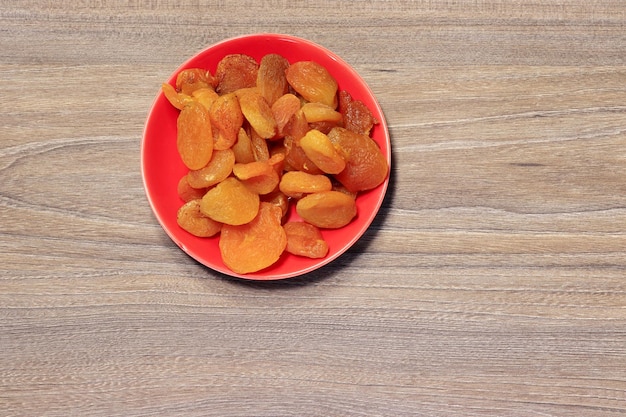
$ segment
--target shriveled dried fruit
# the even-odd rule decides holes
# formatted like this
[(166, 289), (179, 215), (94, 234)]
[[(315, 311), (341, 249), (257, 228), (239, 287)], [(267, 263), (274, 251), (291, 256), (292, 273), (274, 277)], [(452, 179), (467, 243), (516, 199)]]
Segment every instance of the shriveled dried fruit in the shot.
[(233, 145), (231, 149), (233, 150), (235, 157), (235, 161), (238, 163), (246, 163), (255, 161), (255, 156), (253, 147), (252, 142), (245, 129), (240, 128), (238, 135), (237, 140)]
[(215, 132), (215, 142), (214, 147), (219, 150), (228, 149), (236, 142), (239, 131), (243, 124), (244, 119), (237, 96), (233, 93), (220, 95), (215, 101), (209, 110), (210, 120)]
[(288, 60), (279, 54), (268, 54), (263, 56), (260, 62), (256, 81), (256, 85), (262, 95), (271, 107), (277, 99), (288, 92), (288, 84), (286, 79), (285, 72), (289, 65)]
[(187, 175), (187, 180), (190, 185), (195, 188), (207, 188), (219, 183), (231, 174), (235, 161), (234, 152), (230, 149), (226, 149), (224, 150), (218, 150), (214, 151), (211, 160), (206, 166), (198, 170), (190, 170)]
[(311, 174), (323, 174), (323, 171), (312, 161), (308, 157), (300, 145), (298, 140), (293, 140), (289, 137), (286, 137), (284, 141), (286, 152), (286, 156), (285, 161), (287, 166), (286, 170), (290, 171), (294, 170), (301, 171)]
[(270, 106), (262, 95), (255, 89), (249, 89), (241, 94), (239, 97), (239, 103), (244, 116), (254, 130), (264, 139), (272, 138), (276, 133), (277, 126)]
[(267, 194), (275, 190), (279, 183), (280, 177), (272, 165), (267, 161), (256, 161), (244, 164), (235, 164), (233, 168), (234, 175), (250, 190), (260, 195)]
[(279, 188), (283, 193), (292, 198), (300, 198), (306, 194), (315, 193), (323, 191), (328, 191), (332, 189), (332, 184), (330, 180), (327, 176), (319, 174), (311, 174), (301, 171), (291, 171), (284, 173), (280, 181)]
[(309, 123), (308, 123), (304, 114), (301, 109), (295, 112), (287, 124), (283, 129), (285, 137), (293, 140), (297, 141), (305, 135), (310, 129)]
[(280, 208), (282, 213), (282, 217), (285, 218), (288, 213), (289, 209), (289, 198), (283, 193), (277, 189), (268, 194), (261, 196), (261, 201), (270, 203), (275, 205)]
[(236, 273), (243, 274), (260, 271), (274, 264), (280, 257), (286, 248), (287, 242), (286, 234), (281, 224), (282, 214), (280, 208), (272, 204), (264, 202), (260, 204), (257, 216), (250, 222), (246, 224), (235, 226), (225, 224), (222, 228), (219, 244), (220, 251), (225, 265)]
[(191, 68), (189, 69), (184, 69), (178, 73), (176, 81), (176, 89), (186, 95), (191, 95), (196, 90), (202, 88), (209, 88), (213, 90), (218, 81), (206, 70), (198, 68)]
[[(281, 138), (285, 136), (284, 128), (287, 125), (295, 113), (299, 111), (301, 107), (300, 99), (291, 93), (287, 93), (279, 98), (272, 104), (271, 109), (276, 122), (277, 132), (277, 136)], [(306, 129), (306, 124), (304, 124), (304, 128)]]
[(377, 119), (375, 119), (368, 107), (361, 100), (353, 100), (351, 95), (345, 89), (339, 92), (339, 109), (343, 116), (344, 127), (353, 132), (365, 135), (369, 135), (373, 126), (379, 123)]
[(325, 67), (314, 61), (299, 61), (291, 65), (286, 71), (286, 78), (291, 87), (303, 97), (307, 102), (318, 102), (326, 104), (334, 109), (337, 108), (338, 102), (337, 94), (338, 86), (336, 81)]
[(342, 121), (342, 114), (337, 111), (329, 106), (325, 104), (317, 102), (310, 102), (306, 103), (302, 106), (302, 110), (304, 114), (306, 119), (308, 123), (327, 122), (332, 122), (334, 125)]
[(247, 187), (234, 177), (228, 177), (207, 192), (201, 200), (201, 210), (203, 214), (221, 223), (232, 225), (240, 225), (250, 222), (258, 214), (260, 200), (259, 195), (249, 190)]
[(250, 134), (250, 140), (251, 140), (254, 157), (256, 161), (261, 161), (268, 160), (270, 156), (269, 149), (266, 139), (262, 138), (254, 129), (251, 129)]
[(167, 83), (162, 83), (162, 91), (167, 100), (173, 105), (176, 109), (181, 110), (185, 107), (185, 105), (194, 100), (191, 96), (178, 92), (173, 86)]
[(287, 242), (286, 251), (292, 254), (312, 258), (322, 258), (326, 256), (329, 250), (328, 244), (324, 239), (320, 230), (314, 225), (304, 222), (287, 222), (283, 227), (287, 237)]
[(299, 200), (296, 205), (296, 211), (303, 220), (320, 228), (329, 228), (333, 229), (342, 227), (348, 224), (357, 215), (356, 201), (352, 198), (340, 191), (327, 191), (310, 194)]
[(213, 151), (213, 142), (212, 129), (207, 110), (201, 104), (192, 101), (185, 106), (178, 115), (177, 124), (177, 148), (183, 162), (189, 169), (198, 169), (203, 167), (210, 161)]
[(216, 101), (219, 96), (213, 89), (209, 88), (200, 88), (194, 91), (193, 91), (192, 95), (193, 99), (197, 101), (201, 104), (208, 110), (210, 110), (211, 106)]
[(230, 54), (222, 58), (218, 63), (215, 74), (218, 81), (216, 91), (221, 94), (225, 94), (234, 92), (239, 89), (251, 87), (255, 86), (257, 77), (258, 67), (258, 63), (251, 56), (244, 54)]
[(300, 141), (300, 145), (308, 158), (319, 168), (324, 172), (328, 174), (337, 174), (344, 170), (346, 163), (341, 154), (337, 151), (327, 135), (317, 130), (313, 129), (308, 132)]
[(346, 168), (334, 177), (343, 184), (349, 191), (354, 192), (368, 190), (376, 187), (382, 183), (387, 176), (389, 168), (387, 161), (377, 144), (368, 136), (356, 133), (343, 128), (334, 128), (328, 135), (329, 139), (346, 159)]
[(200, 209), (200, 199), (195, 199), (189, 201), (179, 208), (177, 215), (177, 222), (180, 227), (195, 236), (202, 237), (210, 237), (215, 235), (221, 231), (222, 224), (211, 219), (203, 214)]
[(285, 164), (286, 150), (284, 146), (282, 144), (273, 146), (269, 149), (270, 155), (268, 162), (275, 170), (279, 176), (283, 176), (282, 175), (285, 169)]
[(187, 175), (184, 175), (179, 181), (177, 188), (177, 192), (179, 197), (185, 202), (197, 199), (201, 199), (203, 197), (207, 190), (206, 188), (195, 188), (190, 185), (187, 178)]

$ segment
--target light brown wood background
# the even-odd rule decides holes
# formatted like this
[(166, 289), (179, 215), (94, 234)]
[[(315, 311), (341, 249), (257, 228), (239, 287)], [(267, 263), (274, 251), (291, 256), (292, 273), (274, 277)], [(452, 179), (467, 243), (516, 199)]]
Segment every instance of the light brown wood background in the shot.
[[(454, 1), (221, 1), (15, 1), (0, 5), (0, 416), (626, 416), (626, 3), (620, 0)], [(143, 122), (160, 85), (188, 56), (223, 38), (254, 32), (279, 32), (304, 37), (330, 48), (358, 69), (377, 95), (390, 125), (394, 160), (389, 194), (372, 228), (347, 254), (318, 272), (285, 282), (257, 283), (229, 279), (198, 265), (169, 240), (152, 215), (143, 191), (139, 162)]]

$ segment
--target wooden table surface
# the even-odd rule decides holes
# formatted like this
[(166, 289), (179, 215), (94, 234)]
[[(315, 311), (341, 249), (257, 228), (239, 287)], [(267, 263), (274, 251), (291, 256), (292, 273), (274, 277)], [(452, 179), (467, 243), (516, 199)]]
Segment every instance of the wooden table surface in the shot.
[[(120, 1), (89, 2), (17, 0), (0, 5), (0, 416), (626, 416), (626, 3), (620, 0), (454, 1), (287, 2)], [(378, 97), (390, 127), (394, 160), (388, 195), (370, 231), (345, 255), (317, 272), (287, 281), (261, 283), (232, 279), (202, 267), (176, 247), (159, 226), (145, 197), (140, 168), (140, 151), (144, 120), (160, 85), (187, 57), (221, 39), (254, 32), (279, 32), (304, 37), (335, 51), (359, 71)]]

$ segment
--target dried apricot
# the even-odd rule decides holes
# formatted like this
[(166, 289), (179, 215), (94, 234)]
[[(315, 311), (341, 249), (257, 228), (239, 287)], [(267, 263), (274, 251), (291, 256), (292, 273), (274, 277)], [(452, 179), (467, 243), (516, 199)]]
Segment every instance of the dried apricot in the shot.
[(310, 129), (309, 124), (306, 119), (306, 118), (300, 108), (299, 110), (295, 112), (287, 124), (284, 128), (284, 133), (285, 137), (296, 141), (303, 137)]
[(308, 123), (325, 122), (332, 122), (334, 125), (342, 121), (342, 114), (337, 111), (329, 106), (325, 104), (317, 102), (309, 102), (302, 105), (302, 110)]
[(345, 128), (359, 134), (369, 135), (374, 125), (379, 123), (377, 119), (375, 119), (368, 107), (361, 100), (353, 100), (350, 94), (347, 91), (343, 90), (339, 94), (339, 108), (343, 118)]
[(250, 124), (253, 129), (264, 139), (272, 138), (276, 133), (277, 126), (270, 106), (262, 95), (256, 89), (248, 89), (239, 96), (239, 103), (243, 114), (245, 118)]
[(314, 129), (308, 132), (300, 141), (300, 145), (308, 158), (319, 168), (324, 172), (328, 174), (337, 174), (344, 170), (346, 163), (344, 159), (336, 149), (326, 134)]
[(202, 237), (210, 237), (215, 235), (221, 231), (222, 224), (211, 219), (203, 214), (200, 209), (201, 203), (199, 199), (195, 199), (189, 201), (179, 208), (177, 215), (177, 222), (180, 227), (195, 236)]
[(219, 242), (219, 246), (223, 261), (227, 267), (239, 274), (244, 274), (259, 271), (273, 265), (280, 257), (286, 248), (287, 242), (286, 234), (281, 224), (282, 213), (279, 207), (269, 203), (262, 202), (259, 207), (258, 213), (253, 220), (246, 224), (238, 225), (229, 225), (225, 224), (222, 228)]
[(213, 89), (218, 81), (206, 70), (198, 68), (191, 68), (189, 69), (185, 69), (179, 72), (176, 79), (176, 89), (186, 95), (191, 95), (196, 90), (202, 88), (209, 88)]
[(285, 72), (287, 80), (291, 87), (304, 98), (307, 102), (318, 102), (326, 104), (334, 109), (337, 108), (338, 102), (337, 94), (338, 86), (336, 81), (325, 67), (314, 61), (300, 61), (290, 65)]
[(270, 203), (275, 205), (281, 209), (282, 214), (282, 218), (285, 218), (288, 213), (289, 209), (289, 198), (283, 193), (277, 189), (266, 195), (261, 196), (261, 201)]
[(324, 239), (320, 230), (314, 225), (304, 222), (298, 222), (292, 221), (283, 225), (287, 239), (286, 251), (292, 254), (312, 258), (322, 258), (326, 256), (329, 250), (328, 244)]
[(237, 141), (233, 145), (231, 149), (233, 150), (235, 157), (235, 161), (238, 163), (246, 163), (255, 161), (255, 157), (252, 142), (245, 129), (244, 128), (240, 128), (237, 138)]
[(209, 111), (213, 103), (219, 96), (213, 89), (209, 88), (200, 88), (194, 91), (193, 91), (192, 95), (193, 99), (197, 101), (201, 104)]
[(289, 137), (284, 140), (286, 151), (286, 157), (285, 161), (289, 168), (288, 170), (296, 170), (305, 172), (311, 174), (323, 174), (323, 172), (306, 154), (300, 145), (299, 141), (293, 140)]
[(228, 177), (207, 192), (201, 200), (201, 210), (203, 214), (221, 223), (233, 225), (240, 225), (250, 222), (257, 214), (260, 202), (259, 195), (251, 191), (242, 183), (237, 179), (233, 177)]
[(286, 195), (293, 198), (300, 198), (305, 194), (314, 193), (324, 191), (328, 191), (332, 189), (332, 184), (330, 180), (327, 176), (319, 174), (311, 174), (301, 171), (291, 171), (284, 173), (280, 181), (279, 188)]
[(271, 109), (276, 123), (277, 131), (277, 136), (281, 138), (285, 136), (284, 128), (289, 122), (292, 117), (301, 107), (300, 99), (293, 94), (287, 93), (279, 98), (272, 104)]
[(296, 204), (296, 211), (303, 220), (320, 228), (339, 228), (348, 224), (357, 214), (356, 202), (353, 198), (341, 192), (331, 190), (310, 194), (299, 200)]
[(254, 156), (255, 160), (260, 161), (268, 160), (270, 156), (269, 151), (269, 147), (267, 143), (266, 139), (262, 138), (254, 129), (251, 129), (250, 134), (250, 138), (252, 146)]
[(216, 90), (219, 94), (225, 94), (234, 92), (239, 89), (255, 86), (257, 77), (258, 68), (258, 64), (255, 59), (248, 55), (244, 54), (231, 54), (225, 56), (218, 62), (215, 75), (218, 80)]
[(277, 99), (288, 92), (288, 84), (286, 79), (285, 72), (289, 65), (288, 60), (279, 54), (268, 54), (263, 56), (260, 62), (257, 74), (256, 85), (262, 95), (271, 107)]
[(191, 187), (198, 188), (208, 188), (220, 182), (226, 178), (231, 174), (235, 161), (234, 152), (230, 149), (223, 150), (218, 150), (214, 151), (211, 160), (206, 166), (198, 170), (190, 170), (187, 174), (187, 180)]
[(382, 183), (387, 176), (389, 168), (387, 161), (377, 144), (368, 136), (356, 133), (346, 129), (337, 127), (333, 129), (329, 132), (328, 136), (331, 141), (344, 157), (346, 161), (346, 166), (344, 170), (334, 176), (335, 178), (345, 186), (349, 191), (354, 192), (368, 190), (376, 187)]
[(244, 164), (235, 164), (233, 168), (234, 175), (250, 190), (260, 195), (267, 194), (275, 190), (279, 183), (280, 179), (279, 175), (267, 159), (266, 161), (256, 161)]
[(209, 113), (201, 104), (191, 101), (180, 112), (177, 119), (177, 149), (184, 164), (190, 169), (198, 169), (204, 167), (212, 157), (213, 149), (212, 127), (209, 118)]
[(177, 188), (177, 192), (179, 197), (185, 202), (187, 202), (196, 199), (200, 199), (203, 197), (207, 190), (206, 188), (195, 188), (190, 185), (187, 178), (187, 175), (184, 175), (179, 181)]
[(210, 120), (215, 132), (214, 148), (219, 150), (228, 149), (236, 142), (239, 131), (243, 124), (244, 119), (237, 96), (233, 93), (230, 93), (219, 96), (214, 102), (209, 111)]
[(181, 110), (185, 107), (186, 104), (194, 100), (191, 96), (178, 92), (173, 86), (167, 83), (162, 83), (162, 91), (167, 100), (173, 105), (176, 109)]
[(279, 176), (283, 176), (282, 175), (285, 169), (285, 161), (286, 151), (283, 144), (273, 146), (269, 149), (270, 155), (269, 160), (268, 158), (268, 163), (272, 166)]

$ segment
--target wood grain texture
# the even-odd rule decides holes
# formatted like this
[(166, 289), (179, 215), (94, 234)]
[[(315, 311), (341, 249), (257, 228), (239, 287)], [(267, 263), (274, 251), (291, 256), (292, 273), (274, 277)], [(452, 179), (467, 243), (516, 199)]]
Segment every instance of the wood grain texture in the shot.
[[(626, 409), (626, 4), (620, 0), (519, 2), (499, 0), (338, 2), (323, 0), (310, 4), (283, 1), (243, 2), (163, 1), (49, 2), (21, 0), (0, 5), (0, 383), (0, 416), (623, 416)], [(389, 193), (371, 229), (348, 253), (319, 271), (285, 282), (256, 283), (229, 279), (204, 268), (185, 255), (167, 238), (150, 211), (142, 186), (139, 151), (144, 120), (161, 83), (188, 56), (220, 39), (252, 32), (280, 32), (308, 38), (335, 51), (359, 71), (377, 95), (390, 125), (394, 163)]]

